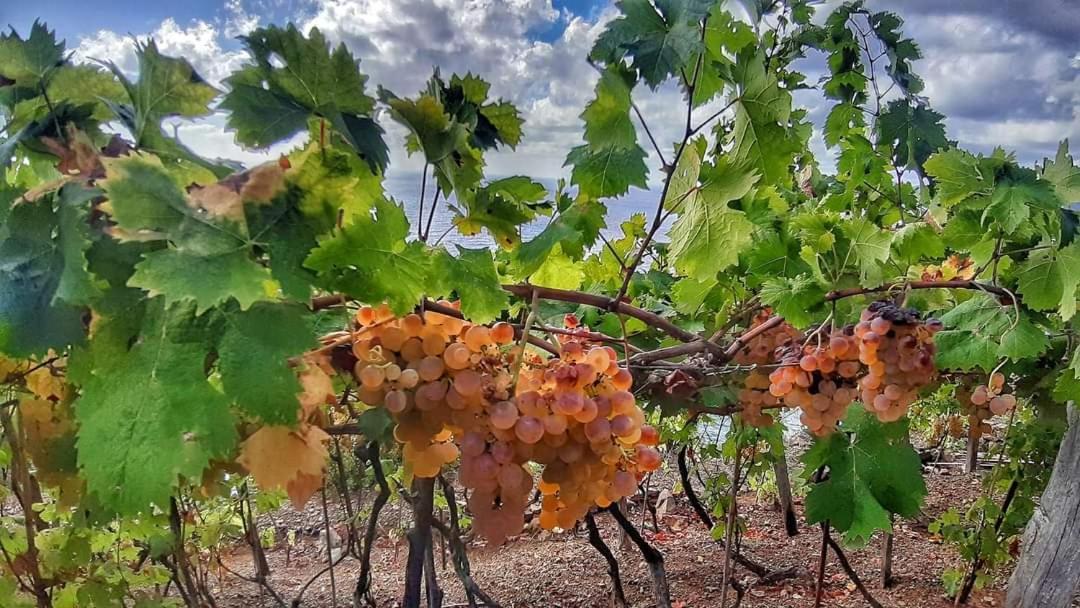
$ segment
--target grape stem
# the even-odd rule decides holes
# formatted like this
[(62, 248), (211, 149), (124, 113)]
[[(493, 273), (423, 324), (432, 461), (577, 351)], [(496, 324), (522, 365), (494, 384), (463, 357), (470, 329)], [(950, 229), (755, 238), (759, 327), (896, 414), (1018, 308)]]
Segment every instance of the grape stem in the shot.
[(355, 450), (358, 460), (367, 460), (371, 467), (373, 475), (379, 487), (379, 492), (374, 500), (368, 520), (363, 544), (360, 557), (361, 569), (354, 593), (354, 606), (358, 607), (364, 605), (375, 607), (376, 603), (370, 591), (371, 579), (371, 554), (377, 530), (377, 521), (381, 511), (391, 496), (391, 492), (381, 465), (380, 447), (378, 442), (372, 441), (367, 446), (366, 454), (362, 453), (359, 447)]

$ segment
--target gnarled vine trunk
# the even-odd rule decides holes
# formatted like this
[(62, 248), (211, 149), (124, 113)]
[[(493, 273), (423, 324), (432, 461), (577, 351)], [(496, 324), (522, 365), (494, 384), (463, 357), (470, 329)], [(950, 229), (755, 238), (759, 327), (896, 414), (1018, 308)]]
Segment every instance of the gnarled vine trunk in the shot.
[(1080, 408), (1074, 405), (1069, 410), (1069, 428), (1062, 442), (1048, 486), (1025, 531), (1023, 538), (1023, 552), (1010, 580), (1006, 604), (1007, 608), (1059, 608), (1067, 606), (1080, 588), (1080, 497)]

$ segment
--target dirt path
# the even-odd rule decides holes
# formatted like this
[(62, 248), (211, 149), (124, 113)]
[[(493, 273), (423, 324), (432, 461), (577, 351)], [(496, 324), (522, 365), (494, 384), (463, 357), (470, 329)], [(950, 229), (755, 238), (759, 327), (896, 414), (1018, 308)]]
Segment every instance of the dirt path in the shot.
[[(496, 549), (473, 543), (469, 550), (477, 582), (506, 608), (577, 608), (610, 606), (606, 565), (581, 532), (563, 534), (527, 533)], [(946, 608), (952, 604), (944, 599), (939, 575), (957, 560), (955, 553), (932, 538), (924, 527), (948, 507), (965, 505), (979, 494), (978, 482), (966, 477), (931, 474), (927, 477), (930, 493), (923, 515), (916, 521), (901, 521), (896, 536), (894, 575), (897, 583), (891, 590), (880, 590), (880, 537), (864, 549), (847, 551), (854, 568), (885, 607)], [(801, 535), (788, 539), (779, 516), (768, 504), (757, 504), (753, 495), (746, 495), (740, 503), (748, 525), (742, 541), (746, 553), (776, 569), (794, 566), (805, 569), (805, 575), (773, 586), (752, 586), (741, 605), (748, 608), (810, 608), (814, 602), (813, 575), (821, 539), (817, 528), (803, 525)], [(678, 608), (719, 607), (724, 554), (680, 497), (665, 516), (657, 533), (646, 523), (646, 536), (664, 553), (673, 597)], [(325, 548), (313, 537), (305, 537), (290, 551), (280, 548), (269, 551), (273, 587), (289, 602), (303, 583), (326, 566)], [(383, 535), (373, 554), (373, 589), (380, 606), (398, 606), (407, 547)], [(651, 607), (650, 581), (637, 548), (628, 542), (618, 553), (628, 599), (635, 608)], [(832, 558), (826, 570), (825, 606), (852, 607), (867, 605)], [(276, 606), (257, 586), (228, 577), (219, 592), (221, 608)], [(351, 606), (351, 593), (359, 568), (357, 561), (348, 558), (335, 568), (338, 606)], [(323, 575), (307, 591), (301, 606), (332, 608), (330, 578)], [(439, 574), (446, 596), (443, 606), (463, 605), (464, 596), (449, 564)], [(999, 588), (975, 592), (971, 605), (977, 608), (1003, 605)], [(226, 557), (229, 567), (242, 573), (251, 572), (250, 558), (242, 547)], [(608, 544), (617, 543), (614, 523), (605, 515), (597, 518)], [(741, 568), (736, 575), (748, 585), (755, 579)], [(394, 525), (393, 513), (384, 520)]]

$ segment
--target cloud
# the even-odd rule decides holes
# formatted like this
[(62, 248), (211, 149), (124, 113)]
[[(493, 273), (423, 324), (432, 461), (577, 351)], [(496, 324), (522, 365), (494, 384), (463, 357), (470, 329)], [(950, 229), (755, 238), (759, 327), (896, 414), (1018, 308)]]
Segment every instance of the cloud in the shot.
[(181, 27), (173, 18), (166, 18), (154, 31), (132, 35), (120, 35), (110, 30), (101, 30), (90, 36), (81, 38), (74, 52), (76, 61), (109, 61), (117, 65), (126, 74), (134, 75), (138, 72), (134, 41), (153, 38), (162, 54), (186, 58), (200, 75), (214, 86), (220, 88), (222, 80), (242, 64), (246, 57), (244, 52), (236, 50), (227, 50), (222, 47), (222, 36), (218, 28), (205, 21), (197, 20), (187, 27)]

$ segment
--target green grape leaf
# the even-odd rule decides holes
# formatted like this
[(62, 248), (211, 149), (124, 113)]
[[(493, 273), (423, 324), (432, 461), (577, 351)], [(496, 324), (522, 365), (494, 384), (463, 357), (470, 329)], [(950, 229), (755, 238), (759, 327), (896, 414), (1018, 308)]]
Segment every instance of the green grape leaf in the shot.
[(604, 32), (598, 37), (590, 56), (595, 59), (614, 64), (627, 55), (633, 58), (632, 66), (654, 90), (667, 78), (678, 75), (682, 69), (692, 69), (691, 61), (703, 48), (699, 24), (713, 3), (700, 0), (664, 0), (653, 5), (649, 0), (620, 0), (617, 4), (621, 13), (620, 17), (610, 22)]
[[(85, 224), (79, 225), (79, 195), (66, 192), (62, 195), (47, 195), (33, 202), (22, 201), (12, 206), (0, 228), (0, 322), (0, 352), (15, 356), (42, 354), (50, 348), (62, 349), (86, 339), (82, 319), (85, 310), (75, 304), (93, 295), (87, 289), (95, 284), (86, 271)], [(75, 300), (66, 302), (61, 296)], [(64, 225), (58, 225), (62, 216)]]
[(690, 278), (683, 278), (674, 283), (671, 289), (672, 302), (676, 310), (681, 314), (692, 316), (700, 311), (710, 293), (719, 283), (715, 278), (700, 281)]
[(639, 146), (628, 148), (609, 147), (593, 151), (585, 144), (571, 149), (563, 166), (573, 166), (571, 182), (578, 186), (582, 195), (592, 198), (602, 198), (620, 196), (626, 193), (632, 185), (646, 190), (648, 169), (644, 161), (646, 154)]
[(594, 149), (601, 149), (609, 146), (617, 148), (630, 148), (636, 145), (637, 140), (635, 126), (630, 116), (631, 104), (631, 92), (635, 82), (632, 74), (628, 73), (622, 66), (616, 65), (608, 68), (602, 72), (595, 89), (595, 98), (587, 104), (581, 116), (585, 124), (584, 139)]
[(1000, 304), (995, 298), (985, 294), (978, 294), (956, 306), (940, 317), (946, 328), (935, 336), (937, 350), (936, 363), (939, 368), (965, 371), (978, 368), (988, 371), (992, 370), (1001, 358), (1008, 358), (1014, 361), (1038, 356), (1049, 347), (1048, 338), (1026, 313), (1021, 311), (1018, 318), (1015, 307)]
[(1040, 172), (1040, 178), (1052, 183), (1056, 193), (1060, 200), (1067, 204), (1072, 204), (1080, 202), (1080, 166), (1076, 165), (1069, 151), (1069, 142), (1067, 139), (1060, 142), (1056, 155), (1054, 160), (1044, 159)]
[(813, 485), (805, 500), (808, 523), (828, 522), (836, 529), (844, 533), (844, 543), (851, 546), (862, 546), (868, 542), (875, 531), (891, 531), (890, 512), (908, 518), (917, 514), (927, 493), (921, 470), (921, 461), (908, 440), (908, 426), (906, 421), (883, 424), (857, 404), (850, 408), (838, 432), (817, 440), (803, 458), (808, 476), (825, 465), (829, 475), (825, 481)]
[(358, 62), (342, 42), (333, 48), (317, 28), (312, 28), (306, 36), (291, 23), (286, 29), (273, 26), (257, 29), (241, 38), (255, 62), (236, 72), (224, 82), (230, 89), (220, 105), (229, 112), (228, 124), (241, 144), (266, 147), (304, 130), (312, 116), (326, 120), (369, 166), (374, 173), (383, 173), (390, 159), (381, 128), (371, 118), (376, 101), (365, 93), (367, 77), (359, 71)]
[(371, 213), (354, 216), (350, 224), (328, 236), (320, 238), (318, 247), (311, 252), (304, 265), (317, 272), (321, 285), (327, 290), (340, 291), (363, 302), (375, 304), (386, 301), (395, 312), (402, 314), (412, 310), (420, 301), (427, 289), (431, 263), (429, 254), (420, 242), (405, 243), (409, 230), (409, 224), (401, 207), (388, 199), (377, 199)]
[(912, 105), (906, 97), (889, 102), (874, 125), (878, 132), (878, 141), (887, 142), (892, 148), (892, 164), (899, 167), (916, 167), (923, 166), (933, 153), (949, 146), (943, 123), (944, 116), (920, 103)]
[(250, 258), (246, 251), (205, 256), (174, 249), (161, 249), (144, 255), (144, 259), (135, 266), (135, 272), (129, 280), (128, 285), (146, 290), (151, 297), (162, 295), (168, 304), (190, 300), (196, 302), (198, 315), (234, 297), (244, 311), (255, 302), (272, 298), (276, 289), (273, 285), (270, 271)]
[(1022, 296), (1025, 305), (1035, 310), (1057, 310), (1066, 321), (1076, 313), (1077, 288), (1080, 283), (1080, 244), (1074, 243), (1059, 249), (1051, 248), (1032, 252), (1028, 259), (1018, 267), (1018, 290)]
[(427, 93), (415, 99), (398, 98), (385, 89), (379, 89), (380, 101), (389, 106), (391, 115), (395, 120), (410, 130), (426, 161), (431, 164), (438, 164), (448, 157), (455, 149), (461, 145), (466, 136), (466, 127), (462, 124), (452, 121), (442, 102), (433, 95)]
[(719, 163), (716, 167), (709, 166), (703, 170), (701, 178), (703, 185), (697, 197), (690, 197), (683, 203), (682, 210), (670, 231), (670, 252), (678, 271), (700, 281), (714, 277), (717, 272), (737, 263), (739, 254), (751, 245), (754, 227), (743, 212), (729, 208), (728, 203), (746, 195), (757, 181), (757, 176), (751, 172)]
[(912, 222), (895, 231), (892, 243), (893, 253), (893, 258), (905, 261), (910, 265), (914, 265), (924, 260), (937, 260), (943, 257), (945, 253), (945, 243), (938, 231), (931, 225), (925, 222)]
[(290, 162), (294, 169), (286, 175), (287, 182), (298, 190), (300, 211), (311, 221), (314, 230), (321, 233), (333, 228), (337, 223), (339, 216), (346, 222), (359, 215), (366, 213), (383, 194), (382, 175), (372, 172), (369, 166), (355, 155), (337, 146), (320, 146), (316, 140), (290, 155)]
[(501, 312), (509, 307), (509, 296), (502, 288), (495, 267), (491, 251), (485, 248), (471, 249), (459, 246), (457, 257), (453, 256), (445, 250), (441, 250), (436, 257), (433, 269), (434, 275), (440, 283), (443, 295), (447, 295), (453, 290), (461, 300), (461, 311), (466, 318), (476, 323), (488, 323), (496, 319)]
[(978, 158), (965, 151), (955, 148), (934, 153), (925, 163), (925, 171), (931, 177), (936, 188), (937, 200), (947, 208), (975, 196), (988, 195), (993, 189), (993, 176), (984, 176)]
[(521, 278), (528, 277), (542, 265), (552, 250), (557, 246), (567, 255), (576, 260), (582, 259), (588, 248), (592, 247), (604, 226), (604, 220), (606, 209), (602, 203), (586, 199), (574, 203), (556, 217), (535, 237), (529, 241), (522, 243), (514, 253), (513, 260), (513, 272)]
[(224, 393), (247, 413), (267, 424), (291, 425), (296, 422), (300, 387), (295, 374), (289, 365), (289, 358), (299, 355), (314, 346), (312, 316), (304, 306), (296, 305), (260, 303), (245, 311), (225, 314), (225, 328), (218, 346), (219, 366)]
[(776, 75), (766, 70), (763, 57), (758, 53), (745, 52), (740, 55), (732, 75), (739, 88), (739, 95), (736, 99), (734, 127), (726, 137), (731, 148), (729, 153), (732, 163), (756, 170), (762, 177), (762, 182), (782, 186), (792, 183), (791, 166), (797, 153), (801, 151), (802, 147), (796, 136), (785, 127), (791, 116), (791, 94), (780, 87)]
[(547, 195), (546, 188), (541, 184), (523, 176), (514, 176), (497, 180), (479, 188), (466, 192), (464, 198), (464, 214), (458, 214), (453, 221), (461, 233), (468, 236), (479, 233), (481, 229), (487, 229), (498, 244), (509, 249), (520, 241), (520, 226), (534, 219), (539, 212), (547, 212), (551, 205), (542, 201)]
[(180, 160), (204, 167), (220, 177), (228, 173), (227, 169), (206, 161), (183, 146), (173, 137), (166, 135), (162, 129), (162, 120), (169, 117), (197, 118), (211, 114), (210, 104), (218, 96), (218, 91), (203, 80), (186, 59), (169, 57), (161, 54), (154, 40), (135, 44), (140, 78), (134, 82), (128, 79), (120, 68), (111, 62), (107, 64), (127, 93), (127, 104), (111, 104), (116, 115), (130, 131), (138, 147), (170, 160)]
[[(103, 184), (111, 206), (113, 219), (124, 233), (145, 240), (168, 241), (169, 247), (144, 254), (128, 284), (145, 289), (153, 295), (162, 294), (169, 303), (194, 299), (200, 313), (233, 297), (246, 309), (255, 301), (273, 299), (277, 289), (268, 270), (254, 259), (246, 222), (245, 203), (252, 200), (259, 204), (272, 194), (261, 192), (252, 184), (252, 194), (245, 187), (249, 180), (261, 183), (255, 177), (263, 169), (257, 168), (217, 184), (184, 192), (160, 163), (144, 157), (134, 156), (107, 162), (110, 178)], [(271, 175), (280, 175), (280, 167), (270, 164)]]
[(58, 194), (56, 221), (58, 225), (58, 246), (62, 253), (65, 263), (53, 298), (73, 304), (88, 305), (101, 295), (102, 282), (89, 272), (86, 254), (92, 244), (92, 239), (89, 221), (91, 200), (101, 194), (100, 190), (82, 187), (74, 182), (62, 187)]
[(79, 423), (77, 446), (79, 463), (89, 491), (105, 505), (122, 514), (149, 513), (151, 506), (166, 508), (180, 478), (198, 481), (211, 459), (227, 458), (235, 444), (236, 434), (226, 398), (208, 382), (205, 373), (206, 345), (172, 335), (173, 330), (183, 333), (183, 328), (165, 320), (146, 329), (148, 340), (109, 361), (97, 361), (97, 368), (83, 389), (74, 409)]
[(35, 21), (27, 38), (23, 39), (12, 29), (9, 34), (0, 35), (0, 82), (12, 81), (4, 85), (31, 89), (38, 88), (52, 69), (60, 65), (64, 61), (65, 43), (56, 41), (55, 32), (48, 29), (44, 23)]
[[(65, 104), (83, 109), (89, 108), (89, 120), (104, 122), (112, 118), (113, 112), (107, 102), (117, 103), (124, 95), (124, 89), (111, 73), (92, 65), (71, 65), (64, 62), (49, 73), (45, 90), (47, 95), (40, 95), (40, 89), (13, 92), (9, 131), (16, 130), (28, 124), (50, 120), (50, 103), (60, 99)], [(0, 85), (0, 104), (4, 103), (4, 88)], [(87, 123), (82, 122), (83, 128), (89, 130)]]
[(817, 317), (816, 313), (822, 310), (825, 292), (810, 275), (800, 275), (792, 278), (782, 277), (773, 277), (765, 280), (759, 294), (762, 303), (771, 306), (775, 312), (796, 327), (802, 329), (808, 327)]
[(516, 107), (509, 102), (502, 101), (485, 104), (479, 108), (479, 113), (493, 128), (498, 139), (504, 142), (513, 149), (520, 143), (523, 132), (522, 127), (523, 121)]
[(680, 156), (671, 176), (663, 205), (665, 209), (678, 213), (685, 201), (698, 195), (697, 188), (702, 166), (702, 158), (705, 152), (707, 144), (703, 136), (687, 143), (685, 148)]
[(857, 265), (860, 271), (860, 276), (864, 284), (875, 281), (880, 273), (880, 266), (889, 259), (893, 235), (879, 228), (869, 220), (863, 217), (847, 221), (842, 224), (842, 231), (850, 241), (849, 255)]
[(544, 262), (531, 276), (531, 283), (539, 286), (570, 290), (580, 289), (585, 277), (584, 268), (563, 252), (561, 246), (555, 246)]

